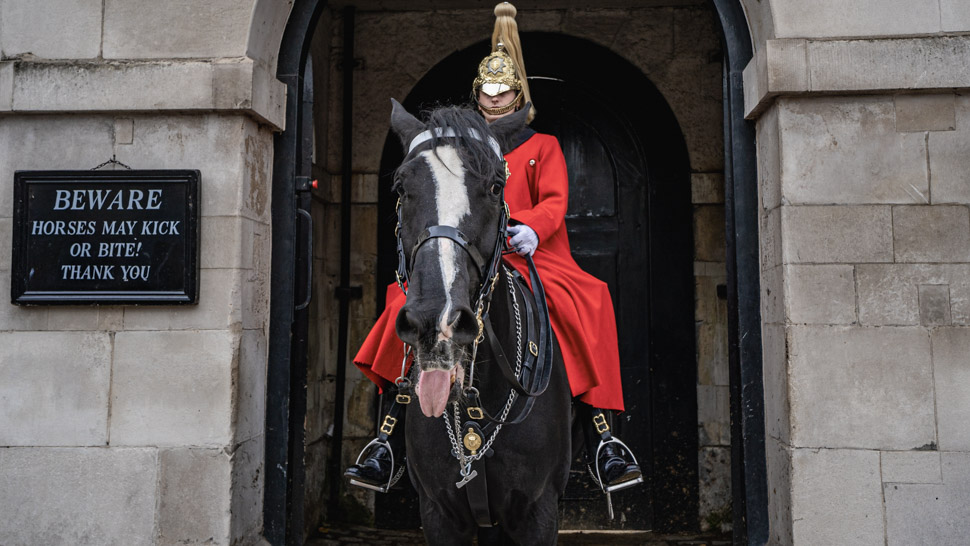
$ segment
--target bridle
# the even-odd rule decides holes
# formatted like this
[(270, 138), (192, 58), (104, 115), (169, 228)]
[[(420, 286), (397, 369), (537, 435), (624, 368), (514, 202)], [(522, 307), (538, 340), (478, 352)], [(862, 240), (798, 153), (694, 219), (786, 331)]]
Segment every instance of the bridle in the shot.
[[(492, 294), (497, 283), (503, 254), (515, 251), (507, 246), (507, 225), (518, 222), (511, 219), (508, 206), (504, 199), (504, 183), (499, 197), (503, 204), (503, 214), (500, 215), (496, 241), (490, 257), (486, 260), (462, 232), (453, 226), (437, 225), (425, 229), (411, 248), (410, 254), (406, 253), (400, 231), (403, 221), (400, 198), (396, 203), (397, 225), (395, 230), (398, 257), (397, 282), (406, 296), (411, 270), (408, 264), (413, 264), (417, 251), (431, 239), (444, 238), (454, 241), (472, 260), (481, 276), (475, 300), (475, 309), (478, 333), (473, 342), (468, 380), (464, 393), (468, 403), (467, 412), (471, 419), (483, 419), (496, 424), (522, 422), (529, 414), (536, 398), (546, 390), (550, 381), (553, 358), (552, 333), (544, 290), (531, 256), (526, 256), (530, 274), (530, 282), (537, 311), (536, 316), (538, 344), (529, 339), (532, 364), (528, 366), (532, 373), (524, 386), (513, 370), (499, 341), (486, 318)], [(515, 418), (493, 417), (482, 406), (477, 388), (473, 387), (474, 369), (478, 345), (488, 338), (500, 371), (513, 390), (527, 399)], [(411, 140), (406, 158), (421, 144), (435, 138), (457, 138), (462, 136), (451, 127), (425, 130)], [(464, 136), (486, 142), (504, 163), (506, 180), (510, 175), (507, 164), (495, 139), (488, 135), (483, 136), (472, 128)], [(410, 382), (405, 373), (411, 351), (409, 344), (405, 344), (401, 375), (396, 382), (399, 391), (410, 391)], [(410, 398), (408, 394), (399, 394), (397, 399), (403, 403)], [(530, 330), (533, 318), (530, 314)]]
[[(467, 237), (456, 226), (442, 225), (430, 226), (421, 233), (408, 255), (405, 251), (403, 240), (400, 233), (403, 217), (400, 197), (396, 204), (397, 224), (395, 231), (398, 259), (398, 267), (395, 275), (399, 286), (406, 296), (411, 271), (416, 254), (423, 245), (433, 239), (446, 238), (456, 243), (472, 260), (479, 274), (479, 284), (474, 303), (474, 307), (479, 330), (475, 345), (482, 340), (483, 330), (483, 315), (487, 310), (487, 304), (498, 278), (501, 258), (506, 249), (507, 227), (510, 218), (508, 206), (504, 199), (504, 182), (499, 197), (503, 203), (503, 213), (500, 217), (497, 229), (498, 235), (490, 257), (486, 261), (477, 248), (470, 244)], [(433, 138), (456, 138), (462, 136), (452, 128), (446, 127), (426, 130), (416, 136), (411, 140), (406, 156), (410, 156), (417, 147)], [(471, 138), (486, 142), (504, 164), (507, 179), (509, 172), (498, 143), (493, 136), (483, 135), (473, 129), (469, 129), (466, 135)]]

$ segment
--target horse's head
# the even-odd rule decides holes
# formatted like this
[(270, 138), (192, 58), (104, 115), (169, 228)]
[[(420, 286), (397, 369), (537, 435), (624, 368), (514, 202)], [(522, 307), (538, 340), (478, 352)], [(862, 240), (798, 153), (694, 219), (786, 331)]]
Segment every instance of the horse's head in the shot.
[(464, 365), (470, 362), (473, 344), (479, 333), (480, 308), (488, 294), (504, 240), (506, 218), (503, 194), (506, 176), (503, 154), (512, 136), (523, 127), (528, 109), (487, 124), (477, 112), (468, 108), (446, 107), (431, 111), (426, 124), (412, 116), (393, 99), (392, 127), (405, 146), (405, 159), (395, 174), (394, 190), (398, 193), (400, 271), (407, 280), (407, 300), (396, 320), (396, 329), (400, 338), (413, 347), (419, 375), (416, 391), (424, 414), (430, 416), (441, 416), (455, 385), (460, 386), (464, 375)]

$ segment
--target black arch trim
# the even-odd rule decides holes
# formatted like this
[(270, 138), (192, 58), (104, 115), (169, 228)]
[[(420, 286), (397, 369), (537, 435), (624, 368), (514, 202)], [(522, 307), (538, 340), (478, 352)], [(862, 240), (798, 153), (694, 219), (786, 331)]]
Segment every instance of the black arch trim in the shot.
[(726, 220), (729, 324), (729, 354), (732, 430), (732, 486), (735, 544), (764, 545), (769, 537), (768, 498), (765, 440), (764, 388), (762, 358), (756, 145), (754, 123), (744, 120), (743, 70), (753, 56), (750, 33), (740, 0), (713, 0), (721, 22), (725, 52), (724, 100)]

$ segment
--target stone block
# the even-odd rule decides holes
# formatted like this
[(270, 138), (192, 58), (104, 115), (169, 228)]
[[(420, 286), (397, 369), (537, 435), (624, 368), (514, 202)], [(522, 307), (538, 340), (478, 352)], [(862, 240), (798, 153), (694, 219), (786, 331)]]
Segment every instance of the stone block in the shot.
[(794, 207), (784, 206), (781, 210), (783, 262), (787, 264), (798, 263), (854, 263), (893, 262), (893, 251), (892, 214), (889, 207), (879, 206), (806, 206)]
[[(821, 40), (808, 42), (808, 53), (812, 90), (818, 92), (896, 90), (936, 89), (945, 90), (965, 87), (970, 78), (970, 67), (961, 61), (970, 53), (970, 36), (944, 36), (862, 40)], [(880, 8), (876, 10), (896, 18), (899, 23), (907, 26), (907, 34), (919, 32), (916, 28), (892, 11)], [(831, 13), (812, 6), (816, 13), (830, 17)], [(930, 0), (910, 3), (914, 6)], [(862, 5), (879, 0), (856, 3)], [(907, 0), (891, 0), (895, 3)], [(858, 20), (869, 20), (868, 16)]]
[(724, 203), (724, 174), (719, 172), (717, 173), (691, 173), (692, 204), (720, 204)]
[(956, 32), (965, 31), (970, 28), (970, 5), (960, 0), (940, 0), (941, 19), (942, 29), (945, 32)]
[(0, 111), (7, 111), (12, 110), (13, 102), (15, 71), (15, 62), (9, 61), (0, 61)]
[(949, 289), (948, 285), (918, 285), (920, 325), (929, 326), (941, 326), (951, 324), (952, 318), (950, 307)]
[(9, 271), (11, 268), (12, 246), (12, 227), (13, 219), (10, 217), (0, 217), (0, 271)]
[(232, 397), (234, 370), (238, 356), (239, 335), (226, 331), (154, 332), (119, 332), (115, 337), (115, 350), (111, 397), (110, 441), (112, 445), (201, 446), (224, 446), (231, 443)]
[(199, 304), (194, 306), (173, 306), (125, 307), (124, 326), (125, 330), (213, 330), (226, 329), (242, 321), (242, 303), (240, 299), (242, 270), (232, 269), (202, 269), (199, 274)]
[(245, 56), (207, 61), (191, 60), (177, 61), (165, 60), (130, 63), (106, 62), (40, 62), (33, 60), (18, 60), (0, 76), (0, 93), (6, 95), (5, 82), (12, 82), (9, 101), (0, 94), (0, 111), (31, 112), (102, 112), (116, 115), (120, 111), (223, 111), (249, 115), (257, 121), (281, 130), (284, 124), (283, 107), (286, 87), (264, 68)]
[(856, 306), (854, 272), (852, 265), (785, 265), (786, 298), (787, 316), (789, 321), (793, 323), (826, 324), (851, 324), (856, 322)]
[(254, 218), (258, 216), (245, 204), (244, 189), (240, 181), (244, 179), (245, 123), (242, 117), (210, 115), (195, 116), (179, 115), (175, 116), (147, 116), (134, 118), (134, 144), (117, 149), (119, 160), (135, 168), (150, 169), (162, 169), (175, 167), (200, 170), (200, 211), (202, 216), (232, 216), (241, 215)]
[(886, 451), (881, 453), (882, 482), (887, 483), (909, 483), (938, 484), (942, 483), (941, 457), (939, 451)]
[[(687, 147), (691, 168), (698, 171), (718, 171), (724, 168), (722, 79), (720, 59), (712, 63), (705, 59), (689, 58), (661, 59), (661, 64), (655, 68), (644, 72), (648, 77), (658, 73), (658, 78), (651, 80), (667, 100), (682, 130)], [(613, 51), (623, 51), (615, 47)]]
[(699, 491), (699, 512), (702, 531), (722, 532), (722, 524), (729, 524), (731, 511), (731, 473), (730, 448), (700, 448), (698, 465), (700, 486)]
[(761, 271), (763, 272), (781, 265), (783, 262), (783, 249), (782, 242), (783, 238), (782, 225), (782, 207), (777, 207), (761, 215), (760, 222), (760, 247)]
[(792, 326), (790, 330), (790, 401), (793, 446), (901, 450), (920, 448), (937, 443), (936, 432), (933, 375), (929, 336), (923, 328), (880, 328)]
[(270, 237), (268, 225), (256, 224), (253, 234), (253, 266), (249, 271), (242, 284), (242, 323), (244, 329), (264, 329), (268, 327), (269, 298), (270, 287), (269, 282), (270, 273), (269, 269), (270, 257), (269, 253)]
[(782, 143), (779, 131), (779, 108), (771, 107), (758, 119), (756, 127), (759, 194), (761, 208), (769, 210), (776, 209), (781, 203), (781, 149)]
[(827, 38), (849, 36), (880, 36), (904, 34), (937, 33), (940, 29), (940, 11), (938, 2), (934, 0), (861, 0), (850, 2), (838, 0), (817, 0), (810, 5), (796, 0), (783, 0), (771, 4), (777, 37), (808, 37)]
[(765, 45), (766, 59), (766, 74), (768, 90), (772, 92), (797, 92), (808, 88), (810, 83), (807, 65), (807, 42), (803, 39), (777, 39), (767, 41)]
[(970, 146), (970, 96), (956, 96), (956, 130), (948, 132), (933, 132), (928, 135), (929, 166), (931, 174), (931, 203), (936, 204), (970, 204), (970, 156), (965, 152)]
[(895, 262), (970, 262), (970, 209), (964, 206), (933, 205), (935, 206), (924, 206), (893, 207), (893, 232), (895, 255)]
[[(5, 301), (0, 303), (0, 331), (21, 331), (44, 330), (48, 328), (49, 306), (17, 306)], [(0, 286), (10, 287), (10, 270), (0, 270)]]
[(781, 179), (783, 199), (792, 204), (920, 204), (928, 202), (928, 180), (925, 135), (896, 132), (896, 116), (892, 97), (856, 97), (831, 97), (778, 100), (780, 130), (783, 149), (781, 156)]
[(783, 324), (785, 320), (784, 284), (783, 274), (784, 268), (780, 266), (763, 271), (761, 277), (761, 286), (762, 320), (767, 324)]
[(237, 444), (262, 434), (264, 429), (265, 413), (267, 361), (267, 345), (263, 330), (243, 330), (241, 338), (238, 365), (237, 389), (235, 394), (234, 441)]
[(706, 385), (729, 385), (728, 358), (727, 354), (728, 342), (728, 335), (726, 323), (705, 323), (697, 326), (698, 378), (698, 383)]
[(202, 217), (200, 223), (200, 264), (202, 269), (211, 268), (248, 269), (252, 267), (253, 259), (252, 254), (254, 221), (245, 218), (229, 216), (225, 217)]
[(232, 456), (232, 471), (230, 537), (232, 544), (249, 544), (254, 542), (254, 538), (258, 536), (263, 527), (263, 510), (264, 472), (263, 464), (265, 456), (264, 437), (260, 436), (237, 445)]
[(114, 126), (114, 141), (115, 145), (129, 145), (133, 143), (134, 131), (134, 120), (131, 118), (116, 118)]
[(899, 95), (895, 97), (896, 131), (901, 132), (950, 131), (956, 129), (955, 96), (951, 93), (946, 94), (920, 95)]
[(729, 387), (723, 386), (697, 385), (698, 407), (698, 423), (701, 429), (701, 446), (730, 446), (730, 404)]
[[(13, 213), (13, 189), (14, 171), (19, 170), (60, 169), (83, 169), (93, 167), (112, 156), (112, 126), (109, 120), (93, 116), (73, 115), (67, 118), (47, 115), (23, 116), (4, 116), (0, 128), (0, 204), (0, 217), (11, 218)], [(57, 153), (37, 153), (39, 150), (57, 151)]]
[(970, 502), (970, 453), (941, 453), (943, 484), (887, 484), (883, 486), (885, 494), (886, 543), (890, 546), (907, 546), (915, 544), (963, 544), (970, 533), (970, 520), (967, 516), (967, 507)]
[(53, 307), (49, 310), (47, 330), (56, 331), (89, 330), (99, 330), (99, 325), (100, 307)]
[(0, 419), (4, 424), (0, 429), (0, 446), (99, 446), (107, 443), (108, 400), (111, 372), (111, 337), (104, 333), (47, 332), (7, 332), (0, 335)]
[(777, 439), (787, 445), (790, 441), (790, 433), (791, 423), (789, 401), (789, 357), (787, 349), (787, 335), (785, 326), (778, 324), (765, 324), (762, 328), (763, 364), (766, 432), (769, 437)]
[(99, 56), (101, 45), (101, 28), (102, 2), (98, 0), (40, 0), (32, 2), (7, 1), (3, 3), (0, 21), (0, 56), (7, 58), (28, 54), (47, 59), (92, 59)]
[(715, 262), (725, 262), (725, 215), (723, 206), (708, 205), (694, 206), (694, 256), (696, 260)]
[(768, 510), (770, 538), (768, 544), (779, 545), (790, 545), (794, 544), (792, 533), (791, 453), (787, 445), (772, 438), (768, 438), (766, 444), (766, 459), (768, 487)]
[(231, 461), (229, 456), (223, 449), (161, 449), (159, 453), (159, 486), (158, 531), (160, 545), (196, 544), (228, 544), (230, 521)]
[(879, 455), (877, 451), (817, 449), (795, 449), (792, 456), (792, 531), (794, 544), (857, 546), (884, 546), (884, 535), (882, 493), (879, 472)]
[(241, 57), (247, 54), (247, 44), (253, 7), (251, 3), (240, 3), (227, 0), (200, 3), (189, 0), (161, 0), (142, 5), (121, 0), (106, 0), (104, 4), (104, 23), (103, 38), (104, 58), (113, 59)]
[(97, 329), (104, 331), (117, 331), (123, 329), (124, 307), (109, 307), (105, 306), (99, 308), (98, 323)]
[(920, 325), (919, 285), (944, 285), (948, 286), (951, 322), (955, 325), (970, 325), (970, 264), (858, 264), (856, 270), (860, 322), (865, 325)]
[(154, 532), (157, 473), (157, 455), (155, 449), (79, 448), (0, 448), (0, 504), (3, 508), (3, 522), (0, 526), (0, 543), (12, 545), (43, 544), (66, 544), (82, 546), (134, 546), (155, 544)]
[(970, 429), (967, 425), (970, 421), (970, 353), (970, 328), (941, 328), (931, 331), (937, 412), (937, 422), (940, 450), (970, 450)]

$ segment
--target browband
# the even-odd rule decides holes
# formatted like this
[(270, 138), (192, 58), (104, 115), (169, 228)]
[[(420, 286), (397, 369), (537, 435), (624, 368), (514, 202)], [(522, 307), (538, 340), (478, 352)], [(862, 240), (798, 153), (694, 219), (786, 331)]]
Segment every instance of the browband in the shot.
[[(409, 145), (408, 151), (406, 155), (411, 153), (416, 147), (427, 141), (432, 139), (432, 134), (438, 138), (458, 138), (460, 135), (456, 133), (454, 129), (450, 127), (429, 129), (422, 132), (413, 138)], [(468, 129), (468, 136), (474, 139), (486, 142), (494, 151), (500, 160), (505, 158), (501, 152), (500, 146), (495, 138), (490, 136), (486, 136), (487, 140), (482, 138), (479, 132), (475, 129)]]

